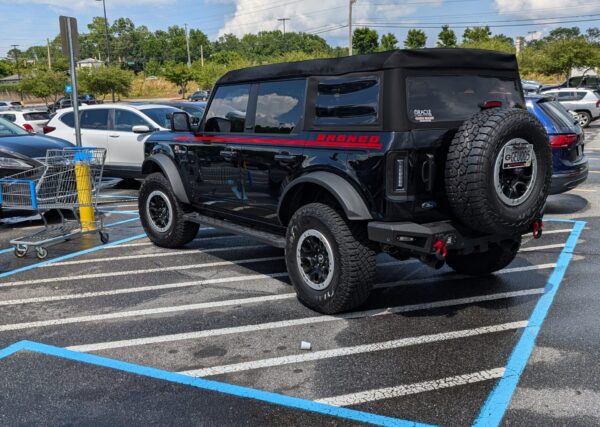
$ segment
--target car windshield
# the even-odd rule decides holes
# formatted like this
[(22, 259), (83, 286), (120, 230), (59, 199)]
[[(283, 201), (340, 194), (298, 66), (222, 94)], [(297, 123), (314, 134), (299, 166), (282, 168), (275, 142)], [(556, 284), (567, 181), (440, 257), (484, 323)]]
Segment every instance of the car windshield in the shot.
[(203, 117), (205, 109), (204, 107), (181, 106), (180, 108), (189, 114), (194, 117), (200, 118), (201, 119)]
[(181, 112), (182, 110), (172, 107), (158, 107), (154, 108), (149, 108), (141, 110), (141, 112), (152, 119), (156, 123), (160, 126), (166, 128), (170, 128), (170, 114), (177, 112)]
[(46, 120), (47, 122), (50, 118), (48, 113), (44, 112), (34, 112), (30, 113), (24, 113), (23, 116), (25, 120), (37, 121), (37, 120), (41, 121)]
[(569, 133), (574, 131), (575, 127), (573, 116), (557, 101), (551, 100), (541, 100), (537, 103), (543, 111), (548, 115), (556, 127), (559, 133)]
[(31, 135), (27, 131), (16, 125), (4, 119), (0, 118), (0, 137), (20, 136)]
[(437, 76), (410, 76), (406, 78), (408, 115), (411, 121), (417, 123), (463, 121), (481, 110), (483, 104), (487, 101), (500, 101), (503, 107), (510, 108), (523, 105), (522, 97), (517, 81), (513, 79), (487, 76), (461, 75), (439, 75)]

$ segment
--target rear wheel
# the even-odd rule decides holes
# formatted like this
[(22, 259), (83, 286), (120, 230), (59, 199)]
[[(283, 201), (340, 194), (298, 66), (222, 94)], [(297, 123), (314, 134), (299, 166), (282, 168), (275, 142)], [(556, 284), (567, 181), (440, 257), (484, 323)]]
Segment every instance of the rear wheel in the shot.
[(184, 207), (176, 197), (168, 180), (160, 173), (155, 173), (148, 176), (144, 181), (140, 189), (139, 200), (139, 209), (141, 222), (147, 234), (152, 242), (161, 247), (172, 248), (180, 247), (192, 241), (198, 233), (199, 225), (191, 222), (185, 221), (184, 216), (185, 212)]
[(521, 237), (513, 239), (507, 240), (497, 243), (490, 244), (487, 251), (465, 255), (454, 252), (449, 250), (446, 260), (447, 265), (458, 273), (476, 276), (485, 276), (505, 268), (514, 260), (520, 248)]
[(328, 314), (338, 313), (352, 309), (362, 304), (368, 297), (372, 288), (375, 275), (375, 252), (368, 246), (363, 225), (347, 221), (341, 214), (331, 207), (320, 203), (312, 203), (299, 208), (293, 216), (289, 224), (287, 234), (287, 244), (285, 256), (288, 271), (300, 301), (314, 310)]
[(577, 114), (578, 122), (582, 128), (587, 128), (591, 122), (592, 117), (591, 117), (590, 113), (589, 113), (585, 111), (578, 111)]

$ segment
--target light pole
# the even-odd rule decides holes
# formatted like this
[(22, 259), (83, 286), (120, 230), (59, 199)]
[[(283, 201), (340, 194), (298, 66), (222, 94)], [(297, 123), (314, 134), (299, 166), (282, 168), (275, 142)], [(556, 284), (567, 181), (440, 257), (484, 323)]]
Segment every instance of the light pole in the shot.
[(349, 19), (348, 23), (349, 31), (349, 56), (353, 56), (352, 36), (353, 38), (352, 23), (352, 14), (354, 2), (355, 4), (357, 0), (349, 0)]
[(278, 21), (283, 23), (283, 35), (285, 38), (286, 30), (286, 21), (288, 21), (291, 19), (289, 18), (279, 18)]
[[(103, 5), (104, 18), (105, 28), (106, 53), (107, 57), (107, 65), (109, 65), (110, 67), (111, 61), (111, 54), (110, 47), (109, 30), (106, 9), (106, 5), (105, 0), (95, 0), (97, 1), (101, 1)], [(113, 89), (112, 91), (112, 101), (114, 104), (115, 100), (115, 94)]]

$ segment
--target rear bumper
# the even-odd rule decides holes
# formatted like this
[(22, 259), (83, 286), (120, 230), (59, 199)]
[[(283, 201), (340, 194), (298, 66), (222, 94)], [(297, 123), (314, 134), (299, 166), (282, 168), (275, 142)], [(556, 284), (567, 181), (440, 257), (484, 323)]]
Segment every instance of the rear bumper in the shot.
[(587, 180), (589, 170), (587, 162), (575, 170), (563, 173), (553, 174), (551, 184), (550, 194), (553, 195), (564, 193), (573, 189)]

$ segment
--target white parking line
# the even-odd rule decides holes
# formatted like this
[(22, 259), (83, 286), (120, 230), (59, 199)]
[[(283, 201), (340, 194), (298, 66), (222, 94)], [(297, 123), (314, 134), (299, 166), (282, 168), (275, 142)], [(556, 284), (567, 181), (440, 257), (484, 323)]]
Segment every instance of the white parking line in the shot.
[[(86, 352), (170, 342), (204, 338), (282, 328), (303, 325), (342, 321), (370, 317), (383, 316), (400, 313), (464, 305), (518, 297), (543, 294), (544, 288), (531, 289), (447, 300), (386, 308), (346, 313), (335, 316), (324, 315), (304, 318), (225, 328), (167, 335), (97, 343), (72, 346), (67, 348), (73, 350)], [(252, 303), (259, 302), (271, 301), (273, 296), (252, 298)], [(278, 296), (280, 299), (291, 298), (296, 295), (291, 293)], [(249, 299), (235, 301), (239, 304)]]
[(551, 249), (555, 249), (564, 248), (566, 244), (553, 244), (549, 245), (532, 247), (528, 247), (522, 248), (518, 251), (520, 252), (529, 252), (546, 250)]
[(337, 406), (349, 406), (387, 399), (395, 398), (424, 392), (437, 390), (491, 380), (501, 378), (504, 374), (505, 368), (496, 368), (487, 370), (429, 381), (399, 386), (376, 389), (321, 399), (316, 400), (316, 402)]
[(404, 338), (382, 342), (352, 346), (292, 355), (265, 359), (193, 370), (183, 371), (179, 373), (196, 377), (203, 377), (285, 365), (326, 359), (374, 352), (444, 341), (525, 328), (528, 324), (527, 320), (470, 329)]
[(234, 250), (247, 250), (264, 248), (269, 246), (261, 244), (262, 245), (254, 245), (236, 246), (205, 249), (197, 249), (177, 250), (165, 251), (156, 253), (109, 257), (87, 259), (83, 260), (69, 261), (55, 263), (42, 266), (44, 268), (62, 266), (86, 264), (93, 263), (118, 261), (125, 260), (151, 258), (156, 258), (181, 255), (190, 255), (208, 253), (222, 252)]

